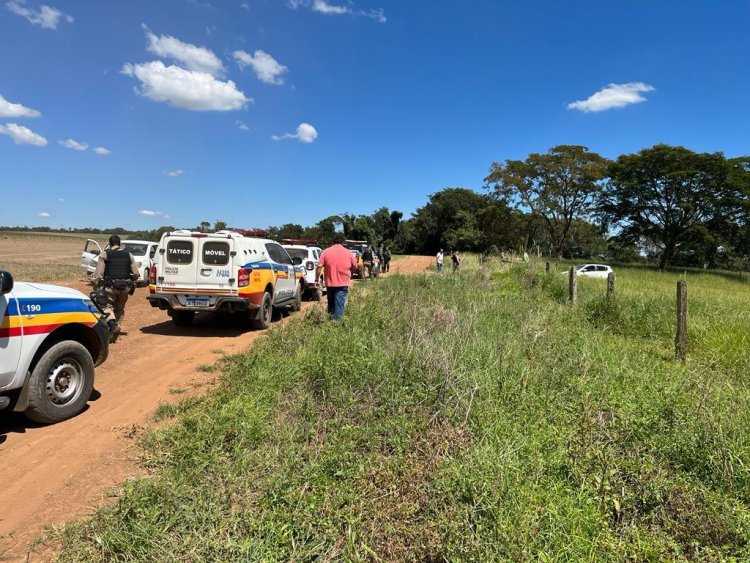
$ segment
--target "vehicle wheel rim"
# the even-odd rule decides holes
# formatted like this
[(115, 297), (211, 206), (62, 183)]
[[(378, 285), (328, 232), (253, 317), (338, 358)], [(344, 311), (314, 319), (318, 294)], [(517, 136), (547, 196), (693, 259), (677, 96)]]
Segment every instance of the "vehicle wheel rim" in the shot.
[(46, 383), (46, 393), (48, 398), (51, 403), (58, 406), (62, 406), (71, 402), (78, 396), (83, 385), (84, 379), (83, 370), (79, 362), (71, 358), (65, 358), (52, 366), (48, 373)]

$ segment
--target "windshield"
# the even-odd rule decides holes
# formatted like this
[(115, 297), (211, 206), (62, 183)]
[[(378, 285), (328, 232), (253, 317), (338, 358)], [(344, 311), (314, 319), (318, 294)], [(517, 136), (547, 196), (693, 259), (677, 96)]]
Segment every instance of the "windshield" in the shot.
[(286, 248), (287, 251), (290, 257), (293, 259), (297, 257), (303, 260), (308, 258), (308, 249), (302, 249)]
[(123, 249), (129, 251), (135, 256), (144, 256), (147, 252), (148, 246), (147, 244), (129, 243), (123, 243)]

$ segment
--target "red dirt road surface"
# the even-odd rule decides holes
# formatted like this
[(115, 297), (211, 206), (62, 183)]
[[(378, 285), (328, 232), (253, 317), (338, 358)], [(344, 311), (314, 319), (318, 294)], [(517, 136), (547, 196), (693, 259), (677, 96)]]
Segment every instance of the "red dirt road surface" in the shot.
[[(0, 474), (4, 483), (0, 490), (0, 560), (23, 561), (47, 560), (50, 553), (36, 554), (31, 544), (47, 526), (67, 522), (91, 513), (100, 504), (106, 501), (126, 478), (139, 474), (137, 447), (133, 439), (150, 423), (151, 415), (161, 402), (175, 402), (189, 394), (199, 393), (214, 384), (215, 374), (197, 371), (199, 365), (213, 364), (221, 354), (233, 354), (247, 349), (263, 332), (249, 331), (230, 319), (207, 316), (188, 328), (175, 327), (164, 311), (150, 307), (145, 298), (147, 290), (140, 288), (127, 304), (123, 329), (125, 333), (110, 349), (109, 359), (97, 369), (94, 395), (85, 411), (72, 419), (55, 425), (43, 426), (26, 421), (20, 414), (0, 412)], [(431, 257), (406, 257), (391, 262), (391, 273), (421, 273), (433, 262)], [(89, 293), (85, 284), (67, 284)], [(304, 302), (303, 307), (315, 306)]]

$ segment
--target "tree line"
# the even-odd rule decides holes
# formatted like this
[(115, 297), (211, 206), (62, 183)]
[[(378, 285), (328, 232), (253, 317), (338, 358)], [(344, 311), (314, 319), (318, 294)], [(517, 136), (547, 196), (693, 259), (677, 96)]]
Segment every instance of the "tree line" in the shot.
[[(289, 223), (261, 230), (271, 238), (307, 240), (329, 245), (335, 232), (343, 232), (349, 239), (366, 240), (377, 246), (388, 245), (394, 253), (434, 254), (439, 249), (496, 253), (514, 251), (560, 258), (597, 258), (620, 262), (647, 261), (657, 263), (661, 269), (676, 266), (746, 269), (750, 268), (750, 157), (727, 158), (723, 153), (697, 153), (683, 147), (660, 144), (610, 160), (580, 145), (559, 145), (542, 154), (532, 153), (524, 160), (507, 160), (491, 164), (481, 192), (461, 187), (445, 188), (429, 196), (428, 202), (405, 220), (402, 212), (383, 207), (370, 214), (344, 213), (327, 217), (310, 226)], [(103, 234), (117, 233), (147, 240), (158, 240), (163, 233), (176, 228), (164, 225), (158, 229), (132, 232), (121, 229), (69, 229), (80, 233)], [(205, 232), (227, 228), (245, 228), (218, 220), (213, 223), (203, 221), (192, 229)], [(52, 231), (43, 227), (29, 230)], [(0, 230), (20, 230), (2, 226)]]

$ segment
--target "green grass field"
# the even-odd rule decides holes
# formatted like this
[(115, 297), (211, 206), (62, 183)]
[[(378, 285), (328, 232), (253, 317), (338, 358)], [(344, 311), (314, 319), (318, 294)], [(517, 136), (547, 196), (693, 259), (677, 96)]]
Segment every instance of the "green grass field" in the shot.
[(460, 275), (395, 276), (356, 286), (344, 322), (328, 322), (319, 307), (287, 326), (274, 329), (248, 353), (223, 360), (223, 385), (205, 397), (159, 408), (159, 416), (174, 423), (149, 432), (141, 443), (150, 477), (128, 482), (117, 504), (100, 509), (91, 520), (67, 527), (59, 536), (62, 561), (307, 560), (478, 560), (713, 560), (750, 558), (750, 354), (750, 285), (710, 274), (689, 276), (689, 358), (683, 365), (673, 359), (675, 275), (619, 267), (615, 299), (606, 300), (602, 281), (581, 280), (577, 306), (567, 304), (567, 278), (557, 272), (545, 276), (543, 263), (509, 266), (490, 261), (482, 269), (474, 257), (466, 257)]

